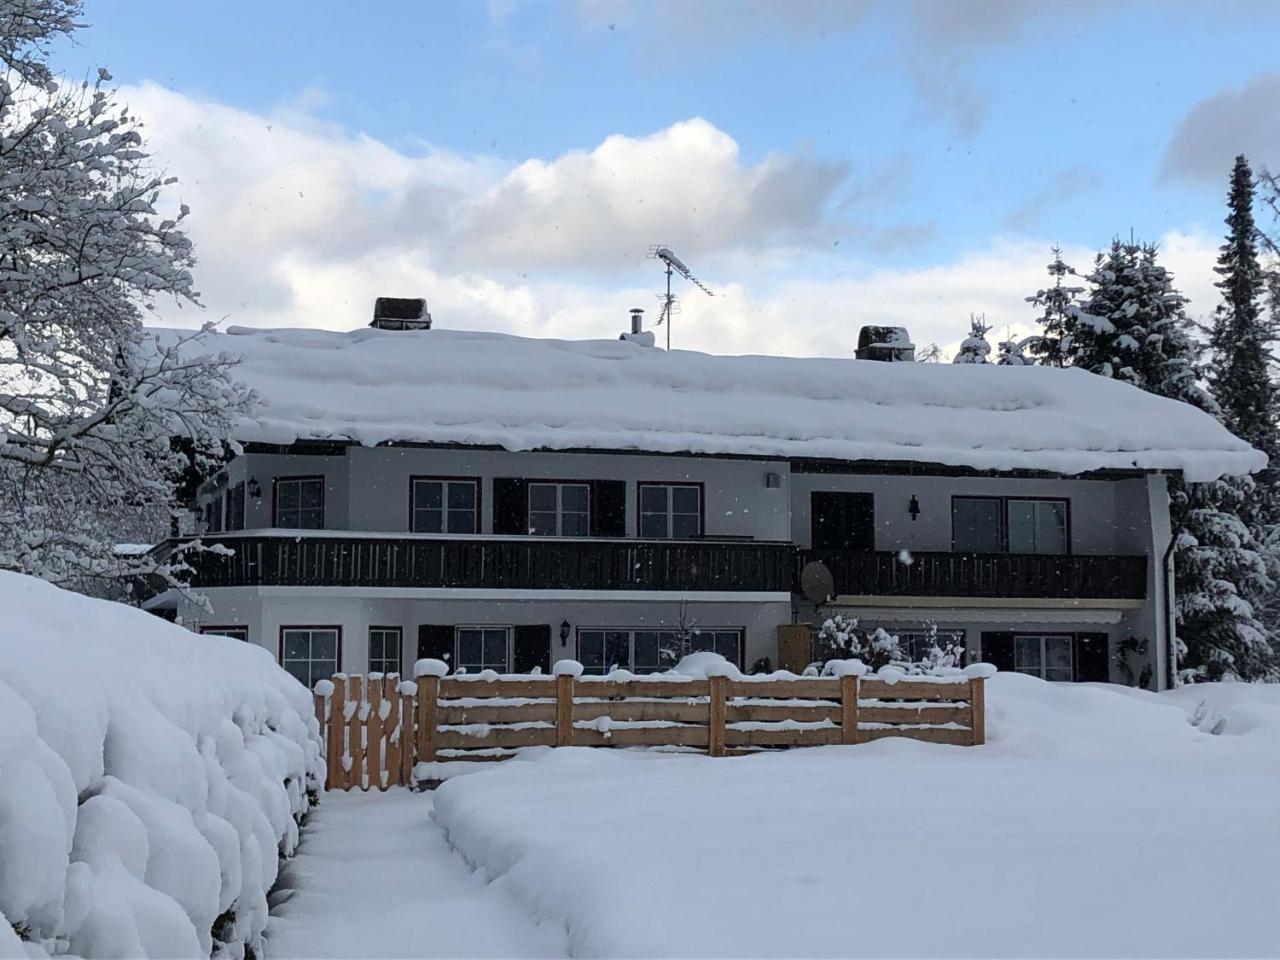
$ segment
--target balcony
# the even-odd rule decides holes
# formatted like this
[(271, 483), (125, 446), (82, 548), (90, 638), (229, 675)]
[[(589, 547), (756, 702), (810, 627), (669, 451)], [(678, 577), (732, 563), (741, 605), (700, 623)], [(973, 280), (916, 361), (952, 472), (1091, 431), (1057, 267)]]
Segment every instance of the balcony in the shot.
[(1142, 600), (1147, 593), (1147, 558), (1143, 556), (993, 554), (933, 552), (912, 552), (908, 563), (893, 551), (870, 552), (815, 550), (800, 550), (797, 554), (796, 579), (806, 563), (819, 560), (831, 570), (836, 596), (935, 597), (1042, 599)]
[(792, 588), (794, 551), (790, 544), (771, 542), (676, 541), (474, 537), (464, 538), (319, 532), (303, 534), (292, 532), (211, 535), (203, 538), (205, 545), (218, 545), (234, 552), (229, 556), (205, 551), (191, 555), (192, 585), (198, 588), (242, 586), (289, 586), (680, 591), (789, 592)]

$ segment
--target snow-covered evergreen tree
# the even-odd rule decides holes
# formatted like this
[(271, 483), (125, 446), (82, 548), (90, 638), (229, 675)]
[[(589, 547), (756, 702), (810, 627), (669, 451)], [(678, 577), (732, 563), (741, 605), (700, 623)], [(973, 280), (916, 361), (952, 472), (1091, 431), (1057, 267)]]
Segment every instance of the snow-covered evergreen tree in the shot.
[[(1249, 679), (1271, 675), (1276, 657), (1256, 610), (1273, 588), (1254, 533), (1237, 513), (1253, 493), (1253, 479), (1226, 477), (1208, 484), (1171, 483), (1171, 511), (1175, 527), (1176, 619), (1183, 678), (1217, 679), (1226, 675)], [(1155, 246), (1117, 243), (1101, 256), (1089, 278), (1090, 294), (1074, 315), (1063, 338), (1064, 352), (1072, 365), (1129, 382), (1145, 390), (1194, 405), (1218, 417), (1217, 402), (1200, 386), (1199, 346), (1192, 337), (1192, 325), (1185, 313), (1185, 298), (1174, 288), (1172, 275), (1159, 263)]]
[(1024, 352), (1041, 364), (1062, 367), (1066, 362), (1063, 351), (1063, 338), (1074, 318), (1079, 298), (1085, 288), (1064, 282), (1064, 278), (1075, 277), (1075, 269), (1063, 261), (1061, 249), (1056, 245), (1052, 248), (1053, 260), (1047, 267), (1047, 271), (1054, 280), (1053, 286), (1040, 290), (1026, 300), (1041, 310), (1038, 320), (1042, 332), (1027, 344)]
[(1228, 198), (1227, 234), (1215, 268), (1223, 301), (1215, 312), (1211, 344), (1213, 361), (1209, 368), (1209, 386), (1220, 407), (1223, 423), (1234, 433), (1268, 455), (1272, 465), (1255, 477), (1256, 495), (1241, 507), (1243, 515), (1258, 531), (1280, 520), (1280, 425), (1276, 424), (1280, 406), (1269, 369), (1269, 354), (1277, 333), (1262, 308), (1267, 283), (1258, 256), (1258, 231), (1254, 217), (1254, 179), (1245, 156), (1237, 156), (1232, 172)]
[(959, 364), (985, 364), (990, 363), (989, 357), (992, 349), (986, 339), (986, 334), (990, 331), (991, 327), (985, 323), (985, 318), (971, 315), (969, 336), (963, 340), (953, 362)]
[(0, 565), (77, 587), (151, 571), (146, 557), (115, 550), (118, 538), (165, 535), (175, 500), (173, 478), (196, 458), (220, 457), (232, 418), (250, 409), (254, 398), (229, 379), (230, 358), (209, 358), (178, 343), (159, 344), (144, 331), (142, 318), (161, 295), (195, 304), (192, 246), (181, 227), (185, 206), (166, 219), (158, 211), (165, 182), (151, 170), (138, 122), (113, 99), (105, 69), (93, 84), (66, 85), (54, 77), (47, 63), (47, 48), (77, 25), (79, 0), (0, 0), (0, 177)]
[(1029, 337), (1021, 340), (1007, 339), (998, 343), (998, 351), (997, 364), (1017, 366), (1032, 365), (1033, 361), (1027, 355), (1040, 338), (1036, 337)]

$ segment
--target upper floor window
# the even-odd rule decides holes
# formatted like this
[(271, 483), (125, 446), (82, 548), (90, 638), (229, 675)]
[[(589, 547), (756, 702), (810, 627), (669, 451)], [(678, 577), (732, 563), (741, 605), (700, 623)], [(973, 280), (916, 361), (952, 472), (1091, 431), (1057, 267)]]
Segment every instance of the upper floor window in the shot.
[(369, 672), (386, 674), (401, 673), (401, 645), (402, 633), (400, 627), (369, 627)]
[(239, 482), (228, 489), (226, 496), (225, 519), (224, 528), (229, 531), (244, 529), (245, 519), (245, 482)]
[(324, 477), (279, 477), (274, 481), (274, 527), (290, 529), (324, 529)]
[(1064, 499), (1046, 499), (954, 497), (952, 501), (952, 532), (953, 550), (960, 552), (991, 553), (1064, 554), (1069, 553), (1068, 522), (1068, 501)]
[(535, 482), (529, 484), (529, 507), (528, 514), (529, 532), (534, 535), (575, 537), (585, 537), (590, 535), (590, 486), (585, 483), (559, 483)]
[(639, 536), (643, 538), (676, 539), (688, 539), (702, 534), (702, 488), (695, 484), (644, 483), (639, 483)]
[(218, 494), (207, 501), (204, 510), (204, 530), (208, 533), (222, 532), (223, 526), (223, 500), (222, 495)]
[(476, 534), (479, 530), (479, 481), (472, 479), (448, 479), (414, 478), (412, 482), (412, 531), (424, 533)]

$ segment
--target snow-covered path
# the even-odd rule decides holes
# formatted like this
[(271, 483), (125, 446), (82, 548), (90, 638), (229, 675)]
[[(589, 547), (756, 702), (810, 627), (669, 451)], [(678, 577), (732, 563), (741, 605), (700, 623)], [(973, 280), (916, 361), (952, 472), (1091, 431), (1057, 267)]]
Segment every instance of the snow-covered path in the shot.
[(431, 818), (432, 794), (393, 789), (384, 794), (328, 793), (308, 821), (298, 853), (286, 868), (283, 880), (292, 893), (273, 908), (267, 931), (269, 957), (349, 958), (432, 957), (558, 957), (567, 955), (564, 928), (536, 924), (503, 890), (501, 882), (487, 885), (447, 843), (440, 827)]

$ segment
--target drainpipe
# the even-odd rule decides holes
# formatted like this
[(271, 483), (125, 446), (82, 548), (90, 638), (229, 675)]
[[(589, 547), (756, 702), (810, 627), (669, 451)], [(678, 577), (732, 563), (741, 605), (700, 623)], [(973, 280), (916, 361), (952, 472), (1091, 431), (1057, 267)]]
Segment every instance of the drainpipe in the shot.
[(1170, 520), (1170, 539), (1163, 554), (1161, 575), (1163, 580), (1167, 644), (1167, 654), (1170, 690), (1177, 687), (1176, 612), (1172, 596), (1171, 560), (1183, 522), (1190, 510), (1190, 497), (1188, 493), (1181, 511), (1175, 518), (1171, 513)]

